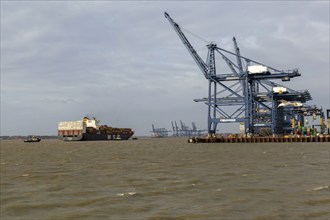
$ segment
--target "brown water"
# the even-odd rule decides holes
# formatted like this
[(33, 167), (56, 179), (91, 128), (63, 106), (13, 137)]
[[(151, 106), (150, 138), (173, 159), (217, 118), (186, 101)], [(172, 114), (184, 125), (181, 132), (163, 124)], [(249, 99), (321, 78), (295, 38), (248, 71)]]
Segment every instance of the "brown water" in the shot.
[(147, 138), (136, 140), (125, 141), (77, 142), (63, 142), (56, 140), (44, 140), (39, 143), (24, 143), (20, 141), (1, 141), (1, 219), (151, 219), (253, 219), (257, 220), (268, 219), (330, 219), (329, 163), (330, 147), (329, 143), (268, 143), (246, 144), (188, 144), (186, 138), (175, 138), (155, 139)]

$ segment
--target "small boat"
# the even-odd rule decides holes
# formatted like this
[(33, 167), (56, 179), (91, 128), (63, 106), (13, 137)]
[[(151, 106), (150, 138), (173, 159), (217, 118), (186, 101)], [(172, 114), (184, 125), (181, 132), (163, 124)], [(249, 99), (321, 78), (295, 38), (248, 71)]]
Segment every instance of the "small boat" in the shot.
[(41, 140), (41, 139), (34, 136), (33, 136), (28, 139), (24, 140), (24, 142), (40, 142)]

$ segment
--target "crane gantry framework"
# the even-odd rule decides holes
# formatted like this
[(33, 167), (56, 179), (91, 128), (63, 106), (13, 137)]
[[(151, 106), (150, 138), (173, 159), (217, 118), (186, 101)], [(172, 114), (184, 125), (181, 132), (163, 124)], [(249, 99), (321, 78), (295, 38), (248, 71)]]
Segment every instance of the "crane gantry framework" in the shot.
[[(209, 43), (207, 46), (208, 51), (206, 61), (202, 59), (188, 40), (178, 24), (165, 12), (165, 16), (176, 32), (207, 80), (208, 80), (208, 98), (194, 99), (197, 102), (203, 102), (208, 106), (207, 123), (207, 129), (210, 136), (214, 136), (216, 132), (218, 123), (231, 123), (236, 122), (244, 123), (244, 132), (252, 134), (258, 133), (261, 128), (270, 128), (273, 134), (282, 134), (291, 129), (291, 119), (296, 118), (302, 125), (304, 121), (301, 113), (297, 113), (296, 109), (308, 101), (312, 99), (308, 90), (299, 91), (291, 89), (275, 82), (271, 80), (279, 79), (283, 81), (288, 81), (292, 78), (302, 76), (297, 69), (282, 71), (241, 55), (240, 50), (237, 44), (235, 37), (233, 38), (234, 52), (229, 51), (219, 47), (214, 43)], [(223, 73), (217, 73), (216, 69), (216, 55), (221, 57), (230, 71)], [(281, 102), (290, 103), (279, 107)]]

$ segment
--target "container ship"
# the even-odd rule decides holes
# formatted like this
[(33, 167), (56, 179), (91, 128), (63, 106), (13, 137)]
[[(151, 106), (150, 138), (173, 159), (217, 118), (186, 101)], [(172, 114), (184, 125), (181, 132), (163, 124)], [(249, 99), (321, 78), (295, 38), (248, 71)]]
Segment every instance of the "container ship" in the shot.
[(69, 141), (83, 141), (106, 140), (127, 140), (134, 135), (134, 131), (129, 128), (116, 128), (105, 125), (99, 125), (98, 119), (85, 117), (81, 120), (77, 121), (64, 121), (58, 123), (58, 136), (60, 140)]

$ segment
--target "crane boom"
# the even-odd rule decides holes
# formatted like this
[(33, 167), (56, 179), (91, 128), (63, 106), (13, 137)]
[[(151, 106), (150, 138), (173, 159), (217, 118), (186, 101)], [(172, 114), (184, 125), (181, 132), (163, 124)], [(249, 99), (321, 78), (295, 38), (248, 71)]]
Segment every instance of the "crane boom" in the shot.
[(183, 43), (186, 47), (189, 52), (203, 73), (206, 78), (208, 78), (208, 67), (207, 65), (198, 54), (190, 43), (187, 39), (177, 23), (171, 18), (167, 12), (164, 12), (165, 18), (167, 18), (170, 23), (180, 38)]
[(237, 45), (236, 39), (237, 38), (233, 37), (233, 40), (236, 53), (237, 57), (237, 61), (240, 72), (240, 75), (243, 75), (243, 70), (244, 72), (241, 59), (240, 51)]

